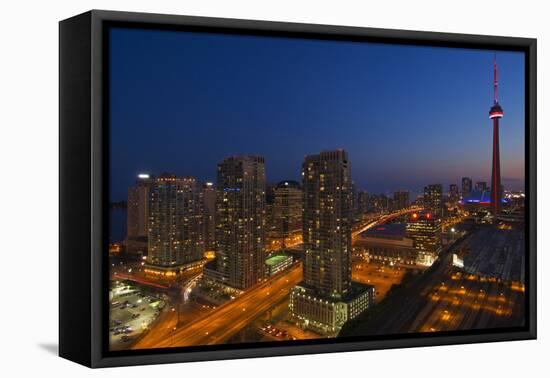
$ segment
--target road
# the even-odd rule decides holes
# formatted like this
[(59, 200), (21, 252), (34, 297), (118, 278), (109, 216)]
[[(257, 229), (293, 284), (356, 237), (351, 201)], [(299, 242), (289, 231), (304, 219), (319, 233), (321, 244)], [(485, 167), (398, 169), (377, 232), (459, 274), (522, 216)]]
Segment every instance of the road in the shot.
[(267, 281), (256, 285), (250, 289), (244, 294), (214, 309), (204, 317), (190, 324), (185, 325), (172, 331), (168, 337), (165, 333), (157, 334), (150, 334), (148, 338), (137, 344), (131, 348), (156, 348), (199, 345), (217, 344), (222, 343), (287, 296), (292, 288), (302, 280), (302, 268), (301, 263), (297, 263), (294, 267), (271, 278)]
[(352, 240), (355, 240), (358, 235), (367, 230), (376, 226), (378, 226), (396, 218), (410, 213), (422, 211), (422, 208), (414, 207), (409, 208), (403, 209), (389, 214), (377, 216), (366, 221), (354, 230), (352, 232)]

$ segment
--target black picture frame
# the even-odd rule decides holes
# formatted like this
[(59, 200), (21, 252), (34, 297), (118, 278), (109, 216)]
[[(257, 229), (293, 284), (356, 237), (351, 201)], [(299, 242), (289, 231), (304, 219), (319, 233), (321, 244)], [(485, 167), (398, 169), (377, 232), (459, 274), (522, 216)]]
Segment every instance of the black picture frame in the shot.
[[(60, 22), (59, 81), (60, 153), (59, 296), (59, 356), (90, 367), (101, 367), (257, 357), (427, 346), (532, 339), (536, 338), (536, 73), (536, 39), (396, 30), (183, 16), (93, 10)], [(526, 146), (525, 150), (527, 251), (526, 262), (526, 326), (521, 328), (357, 338), (352, 340), (340, 339), (307, 340), (296, 342), (226, 345), (146, 350), (116, 353), (108, 351), (106, 325), (108, 314), (107, 290), (108, 278), (106, 263), (108, 185), (108, 94), (105, 89), (108, 77), (106, 48), (108, 44), (107, 31), (111, 24), (153, 29), (196, 30), (225, 33), (284, 36), (306, 38), (361, 41), (481, 49), (521, 51), (525, 53), (525, 88)]]

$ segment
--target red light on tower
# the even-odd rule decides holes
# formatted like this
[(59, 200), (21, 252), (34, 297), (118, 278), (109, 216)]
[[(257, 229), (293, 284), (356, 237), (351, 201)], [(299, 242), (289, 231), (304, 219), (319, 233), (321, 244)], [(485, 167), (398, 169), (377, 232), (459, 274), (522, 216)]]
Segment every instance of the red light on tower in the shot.
[(426, 216), (427, 219), (430, 219), (431, 217), (431, 213), (427, 213)]
[(413, 213), (412, 216), (413, 219), (417, 219), (418, 218), (418, 214), (417, 213)]

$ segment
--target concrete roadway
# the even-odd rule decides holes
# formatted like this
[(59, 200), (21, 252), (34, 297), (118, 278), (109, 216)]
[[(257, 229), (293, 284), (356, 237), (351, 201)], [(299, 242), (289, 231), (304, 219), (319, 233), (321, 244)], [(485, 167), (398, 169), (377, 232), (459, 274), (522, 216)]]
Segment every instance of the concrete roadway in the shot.
[(133, 349), (173, 347), (199, 345), (218, 344), (225, 341), (274, 305), (289, 295), (290, 290), (302, 280), (302, 263), (298, 263), (289, 270), (276, 275), (265, 282), (258, 284), (250, 289), (244, 294), (218, 307), (202, 318), (181, 328), (177, 328), (168, 335), (166, 333), (152, 334), (145, 340), (133, 346)]

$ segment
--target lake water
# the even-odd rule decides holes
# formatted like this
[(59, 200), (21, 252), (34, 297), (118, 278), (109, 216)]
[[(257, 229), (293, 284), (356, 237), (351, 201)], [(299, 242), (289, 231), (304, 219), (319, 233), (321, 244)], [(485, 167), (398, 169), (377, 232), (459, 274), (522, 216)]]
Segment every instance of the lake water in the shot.
[(115, 208), (110, 210), (110, 229), (109, 242), (116, 242), (124, 240), (126, 238), (127, 220), (127, 213), (126, 209)]

